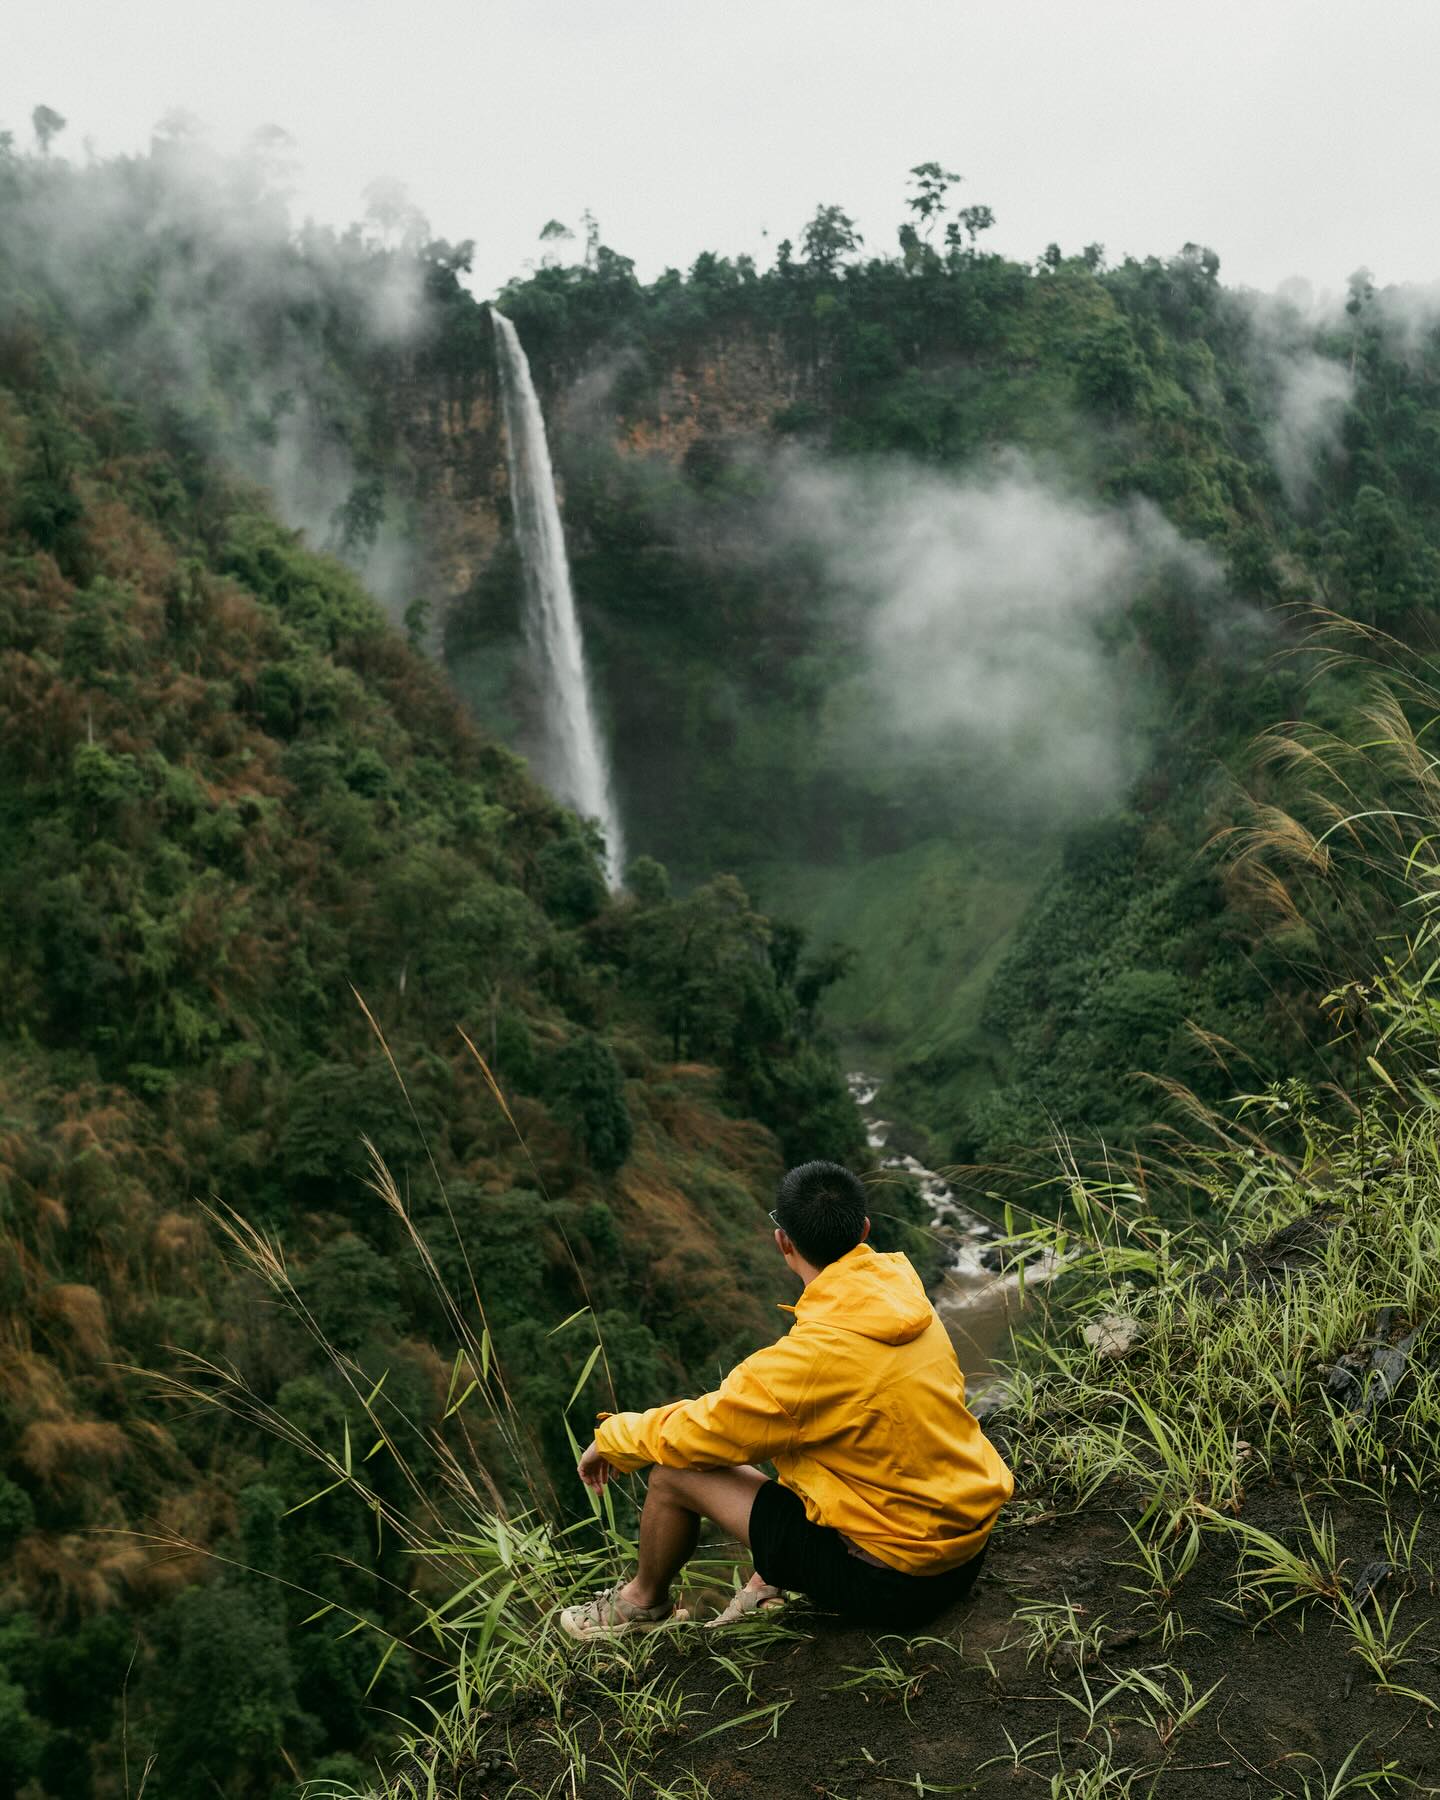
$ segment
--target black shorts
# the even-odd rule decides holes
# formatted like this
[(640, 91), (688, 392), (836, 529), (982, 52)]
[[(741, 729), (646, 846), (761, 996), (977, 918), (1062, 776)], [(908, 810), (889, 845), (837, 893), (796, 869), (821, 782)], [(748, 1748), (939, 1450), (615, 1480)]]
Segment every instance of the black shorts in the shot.
[(938, 1575), (915, 1575), (878, 1567), (850, 1553), (838, 1530), (810, 1522), (800, 1496), (773, 1479), (756, 1490), (749, 1521), (749, 1542), (756, 1570), (769, 1585), (803, 1593), (818, 1606), (875, 1630), (902, 1632), (918, 1630), (971, 1590), (984, 1560), (984, 1548), (970, 1560)]

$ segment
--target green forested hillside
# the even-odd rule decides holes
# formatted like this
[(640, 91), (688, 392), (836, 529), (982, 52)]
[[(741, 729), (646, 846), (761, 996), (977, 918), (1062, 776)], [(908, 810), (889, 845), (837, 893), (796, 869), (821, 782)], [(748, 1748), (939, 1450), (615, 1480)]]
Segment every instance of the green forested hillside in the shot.
[[(201, 198), (166, 230), (166, 181), (151, 163), (89, 172), (0, 154), (0, 1605), (0, 1792), (80, 1800), (133, 1790), (149, 1756), (164, 1795), (268, 1794), (317, 1769), (353, 1772), (384, 1707), (407, 1701), (416, 1671), (396, 1656), (366, 1700), (377, 1640), (297, 1628), (322, 1595), (381, 1625), (418, 1577), (404, 1546), (333, 1500), (286, 1513), (323, 1484), (302, 1452), (210, 1407), (167, 1403), (147, 1373), (195, 1357), (243, 1376), (258, 1397), (337, 1452), (360, 1381), (386, 1380), (384, 1405), (427, 1430), (470, 1384), (481, 1390), (455, 1422), (471, 1479), (507, 1493), (569, 1463), (562, 1416), (588, 1345), (551, 1327), (588, 1305), (608, 1346), (579, 1406), (688, 1388), (767, 1329), (773, 1295), (763, 1209), (783, 1156), (859, 1153), (858, 1121), (832, 1060), (814, 1040), (815, 974), (793, 932), (776, 934), (729, 878), (668, 898), (663, 870), (638, 864), (628, 899), (608, 898), (590, 839), (474, 721), (343, 565), (306, 547), (237, 472), (249, 405), (288, 373), (345, 389), (324, 347), (344, 342), (358, 286), (326, 249), (272, 241), (272, 285), (223, 310), (213, 338), (185, 316), (197, 266), (217, 300), (255, 245), (227, 240)], [(118, 242), (105, 298), (70, 291), (38, 226), (105, 197), (156, 217), (144, 247)], [(211, 1209), (230, 1209), (276, 1245), (314, 1333), (266, 1302), (223, 1253)], [(485, 1337), (487, 1368), (451, 1368), (452, 1323), (396, 1212), (372, 1185), (372, 1153), (387, 1165), (409, 1219)], [(468, 1421), (498, 1379), (524, 1436)], [(369, 277), (384, 274), (386, 254), (352, 243), (345, 254)], [(499, 1078), (507, 1115), (461, 1028)]]

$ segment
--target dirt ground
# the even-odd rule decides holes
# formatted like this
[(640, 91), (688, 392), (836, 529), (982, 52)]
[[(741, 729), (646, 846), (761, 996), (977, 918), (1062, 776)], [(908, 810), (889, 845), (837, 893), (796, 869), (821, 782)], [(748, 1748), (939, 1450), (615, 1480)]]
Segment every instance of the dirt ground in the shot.
[[(491, 1743), (515, 1760), (491, 1772), (473, 1768), (455, 1784), (459, 1800), (528, 1793), (662, 1793), (692, 1769), (717, 1796), (817, 1796), (846, 1800), (895, 1792), (1111, 1796), (1154, 1794), (1164, 1800), (1196, 1800), (1219, 1794), (1323, 1796), (1390, 1789), (1355, 1779), (1390, 1766), (1395, 1791), (1440, 1792), (1440, 1715), (1415, 1699), (1379, 1692), (1328, 1601), (1312, 1600), (1269, 1621), (1233, 1612), (1237, 1551), (1232, 1539), (1207, 1540), (1175, 1598), (1184, 1634), (1165, 1648), (1155, 1618), (1126, 1587), (1145, 1584), (1121, 1518), (1092, 1507), (1081, 1517), (1012, 1523), (998, 1533), (975, 1593), (931, 1629), (938, 1642), (882, 1641), (900, 1672), (891, 1682), (855, 1678), (878, 1663), (871, 1636), (794, 1605), (784, 1622), (806, 1636), (774, 1643), (748, 1672), (748, 1697), (712, 1652), (744, 1654), (743, 1626), (721, 1639), (681, 1626), (645, 1672), (680, 1681), (691, 1711), (680, 1726), (626, 1762), (649, 1778), (628, 1791), (602, 1773), (608, 1745), (625, 1742), (619, 1721), (607, 1723), (604, 1669), (574, 1696), (570, 1717), (597, 1755), (582, 1781), (566, 1779), (573, 1762), (549, 1740), (551, 1716), (543, 1707), (495, 1721)], [(1348, 1512), (1331, 1509), (1346, 1592), (1363, 1576), (1379, 1582), (1365, 1609), (1374, 1618), (1399, 1602), (1396, 1638), (1420, 1627), (1392, 1680), (1440, 1702), (1440, 1598), (1427, 1563), (1440, 1562), (1440, 1531), (1421, 1518), (1411, 1570), (1384, 1573), (1386, 1512), (1368, 1497)], [(1063, 1646), (1047, 1663), (1019, 1609), (1031, 1602), (1072, 1601), (1082, 1629), (1101, 1636), (1080, 1662)], [(1251, 1496), (1244, 1518), (1290, 1543), (1304, 1521), (1296, 1493), (1278, 1486)], [(1171, 1707), (1135, 1691), (1117, 1695), (1091, 1716), (1090, 1706), (1128, 1672), (1164, 1666)], [(1188, 1674), (1193, 1697), (1220, 1685), (1191, 1722), (1173, 1725), (1182, 1703), (1178, 1668)], [(1417, 1515), (1413, 1501), (1389, 1515), (1405, 1531)], [(752, 1721), (715, 1732), (713, 1727), (748, 1714)]]

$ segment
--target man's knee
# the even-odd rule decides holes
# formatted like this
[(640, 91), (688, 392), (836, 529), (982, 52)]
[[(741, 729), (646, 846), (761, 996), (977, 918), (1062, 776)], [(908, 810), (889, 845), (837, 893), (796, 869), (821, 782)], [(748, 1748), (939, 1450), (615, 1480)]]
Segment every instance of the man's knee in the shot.
[(656, 1503), (684, 1510), (717, 1523), (730, 1535), (748, 1542), (748, 1521), (756, 1493), (768, 1478), (754, 1465), (727, 1466), (708, 1470), (667, 1468), (657, 1465), (649, 1470), (647, 1500), (653, 1497)]
[(705, 1503), (706, 1477), (714, 1472), (653, 1465), (647, 1477), (647, 1497), (652, 1494), (658, 1502), (688, 1510), (704, 1517), (711, 1510)]
[(672, 1468), (657, 1464), (650, 1468), (647, 1478), (647, 1491), (668, 1498), (677, 1498), (683, 1491), (688, 1471)]

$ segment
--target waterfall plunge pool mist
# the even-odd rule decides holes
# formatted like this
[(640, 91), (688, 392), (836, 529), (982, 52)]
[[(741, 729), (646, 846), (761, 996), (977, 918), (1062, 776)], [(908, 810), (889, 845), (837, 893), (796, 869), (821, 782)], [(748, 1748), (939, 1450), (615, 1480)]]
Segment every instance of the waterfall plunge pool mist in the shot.
[(489, 310), (495, 328), (511, 500), (526, 595), (526, 631), (541, 674), (548, 772), (559, 797), (583, 816), (598, 823), (604, 837), (606, 877), (612, 890), (620, 886), (624, 867), (624, 841), (606, 747), (598, 729), (543, 416), (527, 359), (513, 322), (493, 306)]

